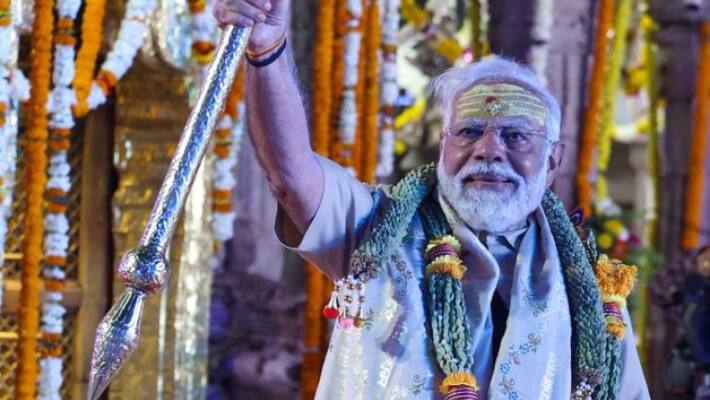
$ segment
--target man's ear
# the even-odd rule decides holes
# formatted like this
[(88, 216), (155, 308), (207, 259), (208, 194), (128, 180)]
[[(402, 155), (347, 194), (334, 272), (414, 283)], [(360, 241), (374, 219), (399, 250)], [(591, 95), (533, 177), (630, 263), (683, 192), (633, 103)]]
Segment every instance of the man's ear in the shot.
[(560, 169), (563, 159), (566, 145), (562, 142), (553, 143), (553, 147), (548, 157), (548, 172), (546, 182), (546, 186), (549, 188), (553, 183)]

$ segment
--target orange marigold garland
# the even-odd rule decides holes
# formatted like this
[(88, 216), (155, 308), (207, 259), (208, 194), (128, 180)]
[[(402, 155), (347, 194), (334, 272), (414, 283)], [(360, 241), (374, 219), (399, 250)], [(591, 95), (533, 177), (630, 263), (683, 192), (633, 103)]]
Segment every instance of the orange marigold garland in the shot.
[[(334, 65), (338, 65), (339, 61), (335, 44), (336, 22), (336, 8), (344, 8), (342, 2), (334, 0), (321, 0), (318, 4), (317, 37), (314, 53), (314, 64), (313, 111), (313, 145), (314, 151), (325, 157), (329, 157), (332, 136), (331, 119), (336, 110), (332, 107), (334, 102), (333, 88), (336, 82), (332, 77)], [(302, 373), (302, 399), (310, 399), (314, 398), (322, 363), (325, 324), (323, 324), (320, 311), (323, 304), (324, 294), (328, 286), (324, 275), (312, 265), (308, 264), (306, 268), (306, 303), (304, 307), (304, 325)]]
[(42, 251), (43, 227), (42, 209), (44, 188), (47, 179), (45, 170), (47, 164), (46, 151), (48, 134), (47, 129), (47, 110), (46, 106), (49, 95), (52, 56), (53, 0), (36, 0), (34, 6), (34, 19), (32, 33), (31, 70), (30, 74), (31, 94), (26, 141), (24, 147), (27, 169), (25, 176), (26, 206), (24, 225), (24, 239), (22, 244), (23, 258), (21, 275), (22, 287), (20, 294), (18, 356), (15, 385), (15, 398), (21, 400), (34, 400), (38, 375), (36, 350), (39, 327), (39, 309), (40, 263)]
[(352, 150), (352, 168), (359, 179), (362, 179), (363, 137), (364, 133), (363, 120), (364, 122), (363, 113), (365, 106), (365, 89), (366, 79), (365, 75), (367, 66), (367, 42), (369, 19), (369, 14), (366, 6), (373, 0), (362, 0), (363, 10), (359, 23), (360, 41), (360, 45), (358, 54), (357, 73), (358, 78), (355, 87), (355, 101), (356, 105), (355, 112), (356, 119), (355, 126), (355, 138)]
[(380, 86), (379, 85), (379, 61), (381, 38), (381, 29), (380, 6), (379, 1), (373, 0), (369, 3), (367, 10), (367, 24), (365, 44), (366, 67), (364, 81), (365, 87), (364, 100), (364, 107), (361, 111), (361, 124), (363, 132), (361, 145), (362, 153), (360, 179), (366, 182), (374, 183), (377, 163), (378, 127)]
[(605, 67), (607, 58), (608, 32), (612, 24), (614, 9), (614, 0), (602, 0), (600, 4), (596, 32), (596, 45), (593, 68), (589, 85), (589, 94), (584, 119), (584, 126), (579, 146), (578, 167), (576, 178), (576, 183), (578, 194), (578, 202), (585, 215), (591, 215), (592, 193), (591, 174), (594, 163), (594, 154), (596, 139), (598, 132)]
[(701, 32), (702, 44), (698, 70), (697, 74), (695, 106), (693, 125), (693, 134), (690, 158), (688, 182), (686, 193), (686, 202), (684, 220), (684, 229), (682, 239), (682, 246), (688, 250), (695, 249), (700, 243), (700, 232), (703, 209), (709, 207), (703, 203), (703, 198), (709, 196), (704, 191), (704, 174), (708, 160), (706, 156), (708, 129), (708, 122), (710, 107), (710, 22), (706, 21), (702, 25)]
[(75, 116), (81, 116), (86, 115), (89, 111), (88, 97), (91, 90), (95, 67), (99, 51), (101, 47), (103, 35), (103, 22), (105, 6), (105, 0), (85, 0), (85, 5), (82, 17), (81, 36), (81, 45), (76, 60), (76, 70), (73, 83), (73, 87), (76, 94), (76, 103), (73, 108)]

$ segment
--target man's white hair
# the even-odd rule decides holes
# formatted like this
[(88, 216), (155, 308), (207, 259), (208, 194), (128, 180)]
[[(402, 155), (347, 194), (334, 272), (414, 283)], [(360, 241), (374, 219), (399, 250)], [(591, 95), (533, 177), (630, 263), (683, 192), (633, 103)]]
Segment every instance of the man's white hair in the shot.
[(551, 141), (556, 142), (560, 139), (561, 111), (559, 103), (531, 69), (519, 63), (496, 56), (489, 56), (477, 62), (461, 67), (455, 67), (451, 68), (434, 79), (431, 84), (431, 90), (435, 99), (442, 109), (443, 113), (443, 127), (448, 129), (452, 117), (456, 98), (463, 91), (479, 83), (512, 83), (530, 91), (541, 99), (548, 109), (546, 124), (547, 136)]

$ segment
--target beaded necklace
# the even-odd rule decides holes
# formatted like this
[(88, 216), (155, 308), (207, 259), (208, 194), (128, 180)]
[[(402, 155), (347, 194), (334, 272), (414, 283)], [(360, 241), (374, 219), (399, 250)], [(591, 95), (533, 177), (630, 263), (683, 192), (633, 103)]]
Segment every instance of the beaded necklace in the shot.
[[(366, 322), (362, 307), (364, 302), (363, 285), (379, 276), (385, 264), (398, 250), (408, 227), (417, 213), (420, 217), (429, 243), (424, 250), (429, 309), (429, 319), (436, 362), (445, 375), (441, 388), (447, 399), (478, 399), (478, 385), (472, 371), (473, 364), (470, 329), (460, 280), (467, 270), (460, 257), (460, 244), (451, 234), (451, 229), (436, 199), (432, 194), (436, 181), (436, 165), (430, 164), (414, 170), (393, 187), (390, 193), (378, 210), (378, 214), (360, 246), (351, 256), (351, 274), (336, 284), (336, 290), (324, 312), (327, 318), (338, 319), (343, 328), (360, 327)], [(623, 336), (623, 320), (621, 314), (625, 299), (633, 285), (636, 267), (623, 265), (600, 256), (598, 263), (594, 238), (581, 226), (575, 227), (558, 197), (548, 190), (541, 204), (548, 221), (559, 254), (569, 300), (573, 334), (572, 364), (574, 384), (572, 400), (616, 400), (621, 372), (620, 341)], [(345, 304), (338, 304), (338, 290), (346, 290)]]

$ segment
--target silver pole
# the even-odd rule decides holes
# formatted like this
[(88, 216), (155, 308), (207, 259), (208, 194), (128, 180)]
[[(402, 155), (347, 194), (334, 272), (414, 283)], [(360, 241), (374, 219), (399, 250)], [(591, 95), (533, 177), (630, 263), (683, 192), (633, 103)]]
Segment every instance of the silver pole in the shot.
[(166, 257), (166, 251), (176, 227), (178, 219), (196, 174), (200, 165), (233, 82), (250, 34), (251, 28), (237, 28), (229, 26), (224, 32), (195, 105), (191, 112), (153, 208), (139, 245), (122, 256), (118, 272), (126, 287), (121, 296), (98, 325), (93, 351), (87, 400), (97, 400), (127, 361), (140, 340), (140, 327), (145, 297), (160, 292), (169, 282), (169, 268)]

